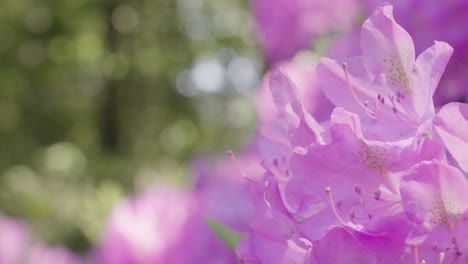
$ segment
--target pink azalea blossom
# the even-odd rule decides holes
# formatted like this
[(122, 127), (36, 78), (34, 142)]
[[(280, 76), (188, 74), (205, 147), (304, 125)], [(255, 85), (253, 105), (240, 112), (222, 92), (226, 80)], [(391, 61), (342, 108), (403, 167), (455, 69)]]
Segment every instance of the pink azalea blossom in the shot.
[(1, 216), (0, 217), (0, 263), (19, 263), (21, 258), (24, 254), (30, 240), (30, 235), (29, 231), (24, 224), (17, 220)]
[[(245, 151), (237, 154), (236, 164), (226, 155), (222, 159), (214, 160), (216, 159), (198, 158), (194, 163), (194, 173), (196, 177), (196, 189), (201, 201), (203, 214), (207, 217), (218, 221), (239, 232), (243, 232), (247, 231), (249, 223), (253, 220), (254, 214), (254, 210), (253, 206), (250, 202), (250, 193), (248, 180), (253, 180), (262, 175), (263, 169), (260, 164), (261, 157), (257, 151), (251, 147)], [(243, 171), (238, 171), (237, 165)]]
[[(394, 6), (395, 18), (399, 23), (412, 37), (414, 41), (416, 53), (420, 53), (433, 44), (433, 40), (437, 40), (446, 42), (454, 48), (454, 53), (452, 58), (448, 64), (444, 76), (441, 77), (439, 88), (435, 91), (434, 98), (434, 103), (437, 108), (446, 103), (456, 101), (462, 101), (466, 102), (468, 97), (468, 90), (466, 86), (467, 79), (465, 66), (468, 62), (468, 28), (459, 25), (468, 24), (468, 17), (465, 15), (468, 10), (468, 2), (463, 0), (443, 1), (429, 1), (416, 0), (406, 1), (392, 0), (388, 1), (380, 0), (367, 0), (359, 3), (363, 12), (370, 15), (375, 8), (384, 2), (391, 2)], [(355, 56), (360, 54), (360, 21), (349, 31), (338, 36), (331, 44), (328, 51), (328, 55), (335, 58), (344, 57)]]
[(25, 263), (32, 264), (75, 264), (84, 263), (81, 260), (64, 247), (56, 246), (48, 246), (37, 244), (28, 249), (29, 253), (26, 259)]
[(312, 45), (314, 40), (321, 35), (345, 27), (353, 18), (357, 7), (354, 0), (339, 0), (331, 1), (317, 0), (313, 1), (307, 0), (252, 0), (252, 4), (256, 23), (258, 37), (261, 45), (268, 60), (272, 64), (292, 58), (298, 50), (306, 48)]
[(249, 226), (249, 233), (238, 245), (236, 250), (243, 263), (467, 263), (468, 245), (466, 238), (468, 231), (468, 181), (459, 169), (465, 170), (467, 142), (468, 107), (464, 104), (454, 103), (443, 106), (436, 115), (432, 98), (452, 52), (452, 48), (447, 43), (437, 42), (417, 57), (411, 36), (393, 20), (392, 6), (383, 3), (364, 24), (362, 34), (363, 56), (344, 60), (323, 59), (317, 71), (325, 93), (336, 106), (328, 120), (320, 123), (311, 116), (297, 87), (285, 71), (280, 68), (269, 74), (269, 87), (277, 112), (274, 120), (262, 127), (259, 148), (263, 158), (262, 165), (266, 171), (262, 178), (249, 182), (255, 215)]
[(135, 198), (123, 200), (118, 203), (109, 217), (106, 228), (96, 254), (98, 263), (107, 264), (139, 264), (162, 263), (168, 264), (197, 263), (236, 263), (235, 256), (216, 236), (202, 217), (199, 198), (193, 193), (185, 192), (174, 187), (165, 186), (153, 188)]
[(76, 256), (70, 251), (64, 247), (60, 246), (50, 246), (34, 239), (30, 229), (20, 220), (3, 216), (0, 216), (0, 263), (11, 264), (78, 264), (83, 262), (80, 258)]
[(311, 243), (305, 239), (303, 235), (298, 228), (296, 222), (288, 212), (284, 205), (279, 192), (278, 185), (271, 175), (267, 175), (263, 185), (255, 185), (252, 189), (252, 196), (256, 214), (256, 219), (249, 224), (251, 229), (248, 235), (239, 242), (236, 248), (237, 253), (240, 259), (240, 263), (270, 263), (274, 264), (287, 263), (308, 263), (311, 249)]
[[(466, 75), (466, 68), (464, 65), (468, 63), (468, 28), (460, 25), (468, 24), (468, 18), (466, 14), (468, 11), (468, 2), (463, 0), (443, 1), (433, 1), (429, 2), (420, 0), (402, 1), (394, 0), (390, 1), (395, 7), (395, 17), (399, 22), (411, 35), (414, 40), (417, 53), (421, 52), (433, 43), (434, 39), (449, 43), (454, 49), (453, 57), (447, 66), (447, 70), (441, 80), (440, 86), (435, 93), (434, 99), (436, 107), (452, 101), (468, 100), (468, 89), (466, 85), (468, 78)], [(380, 0), (371, 0), (367, 7), (371, 11), (377, 4), (385, 1)]]
[(361, 43), (363, 55), (343, 61), (332, 60), (325, 58), (318, 67), (318, 72), (325, 94), (335, 105), (343, 107), (347, 110), (358, 113), (363, 124), (363, 132), (368, 139), (388, 141), (398, 141), (413, 137), (418, 132), (425, 122), (432, 119), (435, 114), (432, 97), (453, 50), (447, 43), (437, 42), (432, 46), (415, 58), (414, 44), (409, 34), (395, 22), (392, 12), (393, 8), (389, 5), (381, 5), (363, 25)]

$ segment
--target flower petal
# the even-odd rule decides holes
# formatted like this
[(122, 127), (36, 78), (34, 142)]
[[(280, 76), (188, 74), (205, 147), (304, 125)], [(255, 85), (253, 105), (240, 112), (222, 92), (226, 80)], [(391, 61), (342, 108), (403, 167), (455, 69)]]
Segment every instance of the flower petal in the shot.
[(450, 153), (457, 162), (461, 169), (468, 173), (468, 104), (458, 103), (451, 103), (444, 106), (437, 114), (434, 123), (435, 130), (440, 137)]

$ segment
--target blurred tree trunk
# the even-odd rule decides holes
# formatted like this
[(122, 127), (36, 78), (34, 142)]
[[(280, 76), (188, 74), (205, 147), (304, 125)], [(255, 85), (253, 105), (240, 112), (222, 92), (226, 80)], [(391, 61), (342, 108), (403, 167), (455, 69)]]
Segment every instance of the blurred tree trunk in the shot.
[[(117, 153), (121, 151), (120, 142), (119, 106), (119, 90), (117, 81), (108, 78), (105, 82), (102, 93), (102, 103), (99, 110), (99, 123), (98, 125), (100, 133), (100, 141), (102, 150), (112, 153)], [(114, 28), (112, 24), (112, 13), (116, 5), (114, 1), (107, 1), (106, 11), (107, 17), (107, 33), (106, 37), (108, 50), (114, 54), (117, 50), (119, 39), (118, 33)]]

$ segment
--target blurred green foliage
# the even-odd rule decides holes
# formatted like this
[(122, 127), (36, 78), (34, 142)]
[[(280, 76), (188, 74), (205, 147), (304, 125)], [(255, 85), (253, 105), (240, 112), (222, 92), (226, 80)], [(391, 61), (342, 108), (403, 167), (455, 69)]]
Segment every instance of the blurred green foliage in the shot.
[(84, 0), (1, 0), (0, 7), (0, 207), (4, 213), (26, 218), (42, 238), (52, 243), (63, 242), (78, 252), (84, 252), (97, 240), (105, 217), (115, 200), (150, 184), (158, 177), (190, 184), (190, 158), (196, 153), (232, 148), (243, 142), (253, 130), (255, 118), (250, 96), (262, 70), (262, 63), (257, 54), (247, 1), (236, 0), (142, 0), (138, 1)]

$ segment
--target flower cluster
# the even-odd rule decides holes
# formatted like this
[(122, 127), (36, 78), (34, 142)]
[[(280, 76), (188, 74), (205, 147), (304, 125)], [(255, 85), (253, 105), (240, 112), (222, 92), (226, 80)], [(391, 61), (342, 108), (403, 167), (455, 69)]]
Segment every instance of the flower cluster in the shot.
[(300, 96), (303, 87), (298, 87), (280, 67), (269, 75), (269, 88), (280, 117), (262, 127), (259, 147), (265, 172), (261, 178), (244, 173), (251, 186), (251, 196), (254, 209), (254, 219), (250, 222), (248, 235), (239, 242), (236, 249), (242, 263), (468, 263), (468, 182), (465, 176), (468, 170), (468, 105), (460, 103), (449, 103), (436, 112), (432, 98), (454, 49), (446, 43), (437, 41), (417, 56), (412, 38), (394, 19), (392, 5), (382, 3), (363, 24), (361, 32), (361, 56), (336, 60), (323, 58), (317, 67), (317, 78), (327, 98), (336, 106), (328, 119), (320, 122), (311, 115)]
[(376, 6), (388, 1), (395, 6), (395, 17), (399, 22), (413, 37), (417, 54), (431, 46), (434, 39), (448, 42), (454, 49), (453, 57), (447, 66), (446, 71), (434, 96), (434, 101), (436, 108), (451, 101), (468, 101), (468, 90), (465, 85), (468, 80), (465, 73), (468, 60), (468, 28), (461, 26), (468, 23), (468, 2), (464, 0), (436, 1), (410, 0), (406, 1), (394, 0), (364, 0), (360, 1), (350, 0), (329, 1), (325, 0), (304, 1), (300, 0), (289, 1), (281, 0), (268, 1), (262, 0), (252, 0), (260, 43), (269, 62), (274, 64), (292, 58), (299, 50), (322, 46), (330, 57), (344, 57), (360, 55), (360, 35), (361, 17), (370, 15)]

